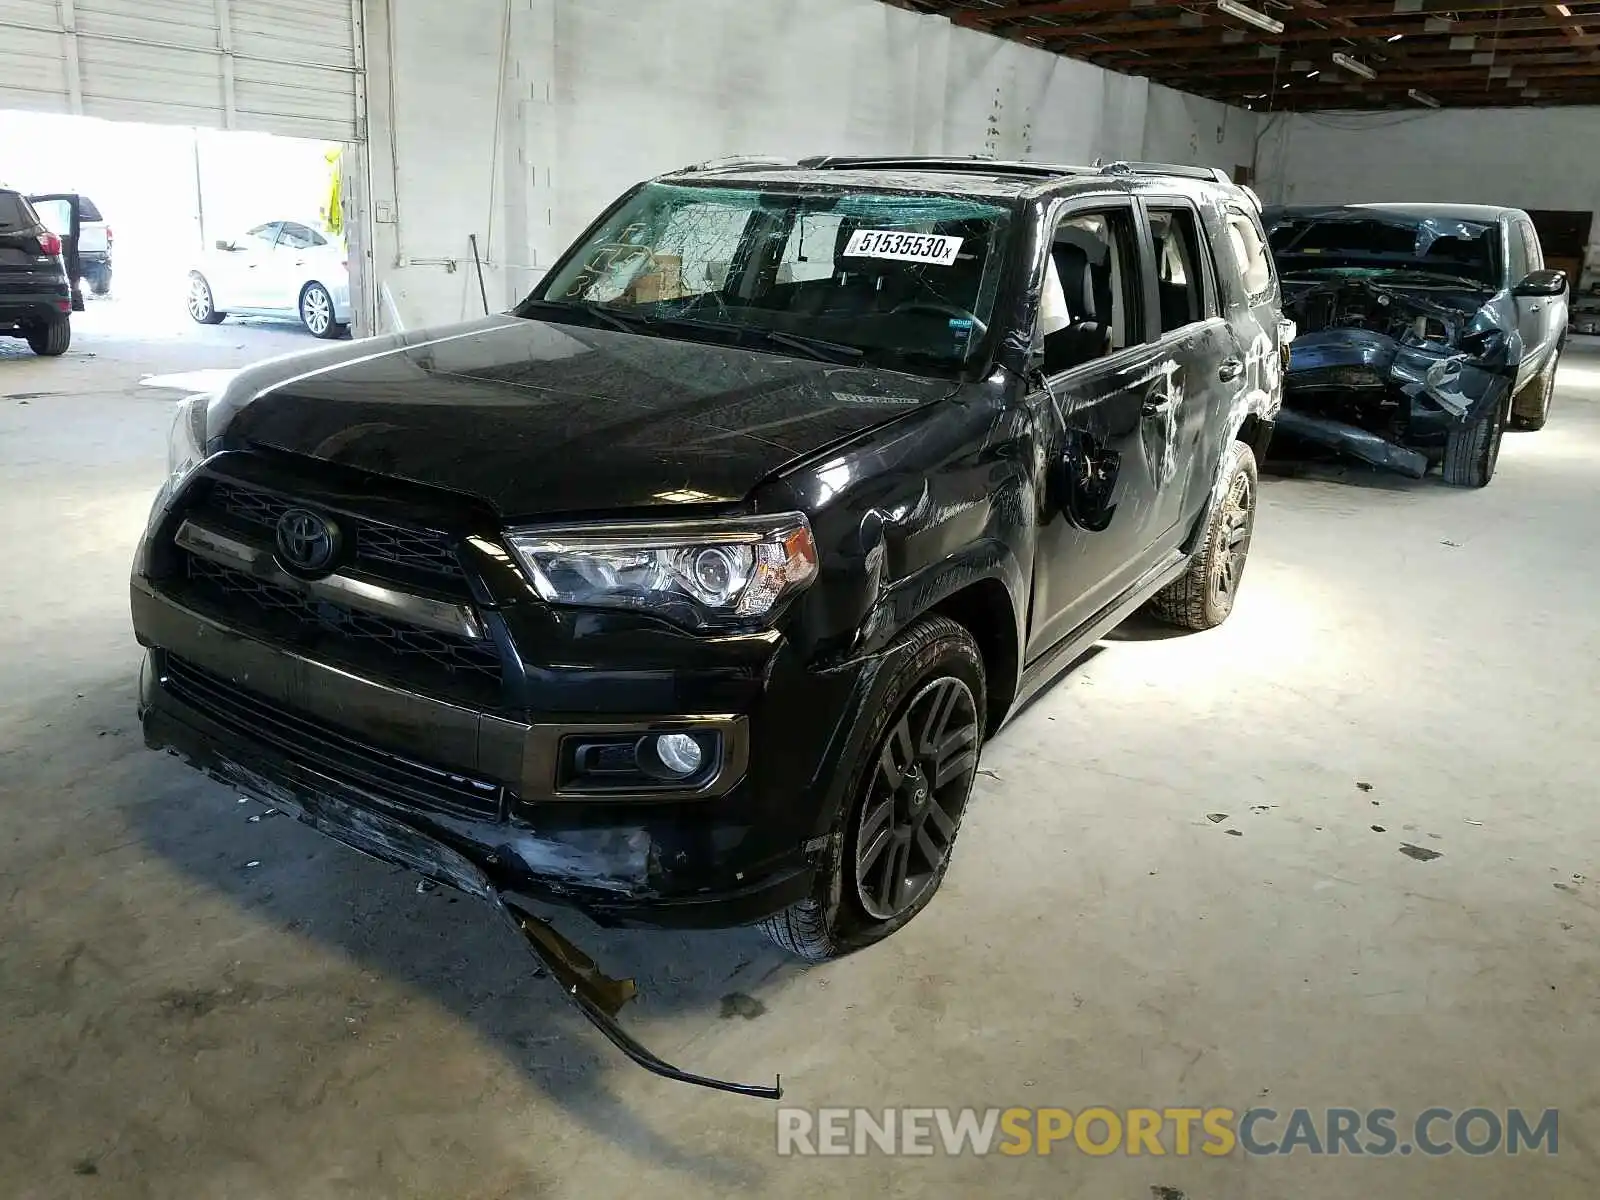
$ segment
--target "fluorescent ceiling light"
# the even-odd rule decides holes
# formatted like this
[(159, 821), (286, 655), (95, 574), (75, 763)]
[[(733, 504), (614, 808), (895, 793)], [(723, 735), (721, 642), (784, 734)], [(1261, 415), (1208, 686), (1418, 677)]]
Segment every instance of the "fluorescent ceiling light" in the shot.
[(1440, 108), (1440, 101), (1428, 94), (1417, 89), (1413, 88), (1408, 90), (1407, 94), (1409, 98), (1418, 103), (1431, 108)]
[(1320, 75), (1320, 70), (1311, 70), (1307, 75), (1307, 79), (1315, 78)]
[(1235, 0), (1217, 0), (1217, 10), (1246, 23), (1274, 34), (1283, 32), (1285, 27), (1283, 22), (1266, 15)]
[(1402, 34), (1396, 34), (1387, 38), (1386, 40), (1391, 43), (1396, 42), (1402, 39), (1404, 35)]
[(1556, 11), (1564, 18), (1572, 16), (1570, 9), (1566, 4), (1559, 3), (1554, 6)]
[(1377, 73), (1372, 68), (1342, 52), (1334, 52), (1331, 57), (1333, 62), (1344, 69), (1362, 78), (1369, 80), (1375, 79)]

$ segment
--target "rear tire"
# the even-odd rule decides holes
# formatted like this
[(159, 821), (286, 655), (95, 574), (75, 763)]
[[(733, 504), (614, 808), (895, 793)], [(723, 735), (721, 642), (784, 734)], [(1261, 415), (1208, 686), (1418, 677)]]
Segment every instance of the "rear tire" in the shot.
[(64, 315), (42, 325), (31, 327), (26, 334), (27, 343), (35, 354), (41, 356), (59, 356), (65, 353), (70, 346), (71, 338), (70, 318)]
[(93, 295), (100, 296), (106, 296), (110, 290), (112, 277), (110, 267), (105, 267), (90, 278), (90, 288)]
[(859, 755), (850, 768), (845, 801), (810, 896), (761, 922), (761, 928), (775, 944), (803, 959), (820, 962), (876, 942), (901, 928), (926, 907), (944, 879), (975, 776), (985, 711), (985, 678), (981, 653), (968, 630), (948, 617), (926, 616), (911, 626), (885, 652), (893, 664)]
[(187, 307), (192, 318), (198, 323), (212, 325), (221, 323), (229, 314), (216, 310), (212, 293), (207, 280), (199, 272), (191, 272), (189, 279), (189, 289)]
[(1448, 435), (1442, 471), (1445, 481), (1453, 486), (1479, 488), (1486, 486), (1494, 476), (1511, 401), (1507, 399), (1471, 425), (1453, 427)]
[(1225, 476), (1223, 500), (1212, 514), (1200, 549), (1194, 556), (1186, 572), (1151, 599), (1150, 610), (1159, 619), (1182, 628), (1199, 631), (1218, 627), (1231, 613), (1246, 564), (1252, 535), (1258, 494), (1258, 472), (1254, 454), (1248, 445), (1237, 441), (1230, 444), (1224, 464)]
[(303, 287), (299, 302), (299, 310), (302, 321), (308, 331), (314, 336), (321, 339), (331, 339), (339, 337), (344, 331), (344, 327), (336, 323), (331, 295), (324, 286), (317, 282), (311, 282)]

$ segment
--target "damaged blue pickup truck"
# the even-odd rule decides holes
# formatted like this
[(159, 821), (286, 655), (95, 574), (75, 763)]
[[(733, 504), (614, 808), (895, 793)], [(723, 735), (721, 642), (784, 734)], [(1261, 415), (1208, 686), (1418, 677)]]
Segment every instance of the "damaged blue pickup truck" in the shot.
[(1526, 212), (1476, 205), (1371, 204), (1340, 207), (1269, 209), (1263, 218), (1282, 283), (1284, 312), (1298, 324), (1277, 432), (1340, 452), (1419, 479), (1438, 464), (1447, 483), (1482, 488), (1493, 478), (1505, 426), (1540, 429), (1548, 416), (1566, 323), (1568, 284), (1563, 272), (1545, 269), (1538, 237)]

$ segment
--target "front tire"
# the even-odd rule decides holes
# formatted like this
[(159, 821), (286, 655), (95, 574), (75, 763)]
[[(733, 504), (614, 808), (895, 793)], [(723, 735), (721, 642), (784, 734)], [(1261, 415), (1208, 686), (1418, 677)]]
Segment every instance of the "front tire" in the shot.
[(885, 653), (893, 665), (861, 751), (850, 768), (847, 801), (818, 873), (812, 896), (763, 921), (761, 928), (776, 944), (803, 959), (822, 961), (876, 942), (904, 926), (928, 905), (945, 876), (976, 772), (985, 708), (985, 678), (981, 653), (968, 630), (942, 615), (916, 621)]
[(37, 326), (31, 327), (26, 334), (26, 340), (31, 350), (38, 356), (59, 356), (65, 353), (70, 346), (71, 336), (70, 319), (64, 315)]
[(1212, 514), (1199, 551), (1184, 574), (1157, 594), (1149, 605), (1153, 614), (1165, 622), (1200, 632), (1220, 625), (1231, 613), (1247, 560), (1253, 532), (1259, 483), (1256, 459), (1249, 446), (1241, 442), (1232, 442), (1226, 454), (1223, 499)]
[(1511, 420), (1513, 428), (1526, 431), (1536, 431), (1542, 429), (1547, 422), (1552, 402), (1559, 356), (1559, 350), (1557, 356), (1531, 384), (1527, 391), (1527, 403), (1521, 407), (1513, 405)]
[(1455, 486), (1477, 488), (1485, 487), (1494, 477), (1510, 405), (1509, 397), (1471, 425), (1453, 427), (1448, 434), (1442, 472), (1446, 482)]
[(336, 322), (332, 297), (325, 287), (319, 283), (311, 282), (302, 289), (299, 305), (300, 316), (308, 332), (320, 339), (337, 338), (343, 331), (343, 327)]
[(190, 277), (187, 307), (192, 319), (201, 324), (212, 325), (218, 324), (226, 318), (227, 313), (216, 310), (212, 293), (206, 278), (197, 272), (192, 272)]

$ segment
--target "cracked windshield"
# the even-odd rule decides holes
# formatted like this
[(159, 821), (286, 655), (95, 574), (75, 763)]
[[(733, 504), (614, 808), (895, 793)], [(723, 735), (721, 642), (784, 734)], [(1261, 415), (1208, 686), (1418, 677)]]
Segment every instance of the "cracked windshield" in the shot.
[(1327, 271), (1378, 276), (1433, 276), (1479, 285), (1492, 285), (1498, 276), (1499, 242), (1493, 226), (1469, 221), (1450, 221), (1420, 218), (1414, 223), (1386, 220), (1328, 219), (1310, 218), (1277, 223), (1269, 232), (1270, 245), (1282, 276), (1286, 278)]
[(844, 363), (858, 362), (912, 371), (959, 372), (982, 344), (991, 321), (1011, 218), (1008, 208), (956, 197), (864, 191), (786, 192), (738, 188), (650, 184), (625, 203), (520, 310), (520, 316), (579, 320), (639, 332), (736, 344)]

